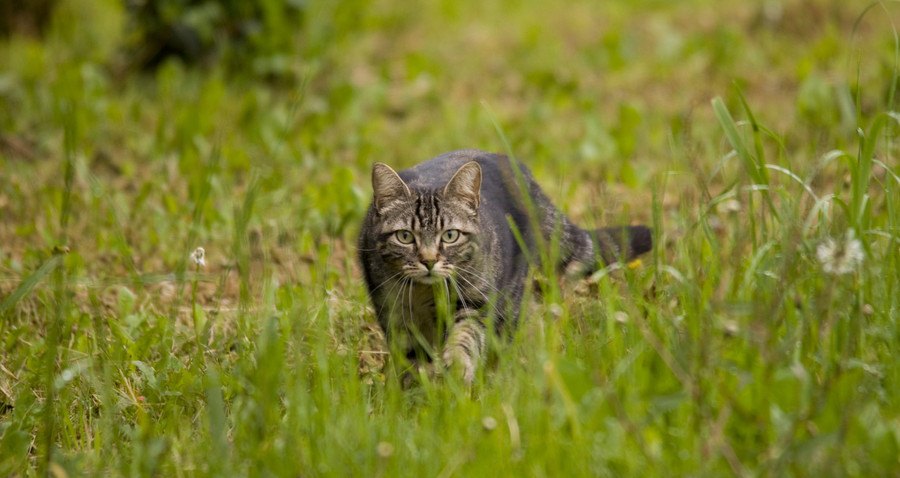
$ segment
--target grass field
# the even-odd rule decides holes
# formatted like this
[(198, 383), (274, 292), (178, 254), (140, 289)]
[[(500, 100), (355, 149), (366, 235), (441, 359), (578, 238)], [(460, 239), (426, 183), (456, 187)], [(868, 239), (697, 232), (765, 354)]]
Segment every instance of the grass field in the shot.
[[(688, 1), (305, 2), (302, 25), (270, 15), (261, 54), (187, 64), (171, 59), (148, 71), (125, 67), (130, 30), (126, 14), (114, 0), (62, 0), (43, 37), (16, 35), (0, 40), (0, 476), (900, 476), (900, 168), (898, 164), (898, 4), (830, 0)], [(581, 224), (645, 223), (654, 226), (657, 247), (635, 267), (606, 270), (577, 285), (542, 280), (514, 338), (493, 341), (494, 355), (469, 390), (452, 377), (404, 390), (379, 344), (356, 259), (355, 237), (370, 197), (369, 170), (375, 160), (402, 168), (459, 147), (509, 152), (527, 164), (556, 203)], [(205, 248), (204, 266), (190, 260), (196, 247)]]

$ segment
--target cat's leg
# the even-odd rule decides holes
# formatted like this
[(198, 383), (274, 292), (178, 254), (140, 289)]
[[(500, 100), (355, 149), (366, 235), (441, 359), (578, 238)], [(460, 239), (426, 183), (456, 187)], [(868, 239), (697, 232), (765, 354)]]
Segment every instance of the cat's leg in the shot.
[(589, 233), (570, 222), (563, 215), (562, 234), (560, 243), (562, 250), (560, 268), (568, 278), (581, 278), (596, 270), (596, 245)]
[(611, 227), (585, 231), (569, 223), (564, 228), (563, 245), (567, 254), (562, 265), (567, 277), (581, 277), (615, 262), (628, 261), (652, 249), (652, 232), (647, 226), (627, 226)]
[(456, 312), (453, 325), (450, 330), (442, 355), (442, 359), (447, 369), (458, 370), (466, 384), (471, 384), (474, 379), (477, 368), (484, 354), (485, 344), (485, 328), (479, 311), (472, 309), (461, 309)]
[(619, 261), (629, 261), (648, 251), (652, 248), (652, 230), (645, 226), (640, 225), (636, 226), (625, 226), (609, 227), (588, 231), (597, 253), (607, 265)]
[(401, 372), (401, 385), (403, 389), (409, 389), (416, 385), (421, 384), (423, 378), (431, 381), (441, 375), (441, 368), (431, 360), (425, 356), (422, 350), (408, 350), (406, 356), (409, 366)]

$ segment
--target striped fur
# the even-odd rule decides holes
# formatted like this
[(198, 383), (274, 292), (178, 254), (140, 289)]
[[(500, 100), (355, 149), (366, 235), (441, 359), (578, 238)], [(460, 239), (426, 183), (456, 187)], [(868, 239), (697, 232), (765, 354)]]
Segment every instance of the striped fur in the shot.
[[(373, 202), (361, 228), (359, 253), (367, 286), (381, 326), (392, 343), (414, 361), (442, 362), (445, 367), (458, 370), (465, 381), (470, 384), (485, 351), (485, 331), (489, 320), (501, 332), (516, 324), (530, 258), (541, 257), (535, 252), (539, 243), (547, 243), (554, 234), (560, 234), (559, 270), (582, 275), (615, 260), (627, 260), (651, 248), (650, 230), (641, 225), (585, 231), (576, 226), (549, 201), (526, 168), (505, 157), (475, 150), (464, 150), (446, 154), (399, 173), (379, 162), (372, 168)], [(446, 323), (441, 323), (437, 298), (450, 299)], [(509, 223), (514, 225), (526, 247), (523, 251)], [(529, 218), (528, 210), (537, 211), (537, 224)]]

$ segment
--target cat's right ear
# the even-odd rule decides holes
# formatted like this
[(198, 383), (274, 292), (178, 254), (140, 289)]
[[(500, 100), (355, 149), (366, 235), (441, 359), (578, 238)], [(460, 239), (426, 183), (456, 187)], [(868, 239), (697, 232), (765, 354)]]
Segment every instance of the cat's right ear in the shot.
[(444, 195), (450, 198), (461, 201), (469, 207), (473, 213), (477, 213), (480, 200), (480, 191), (482, 179), (482, 171), (480, 165), (474, 161), (470, 161), (459, 168), (444, 188)]
[(398, 200), (404, 199), (409, 197), (411, 193), (408, 187), (394, 170), (386, 164), (378, 162), (373, 165), (372, 176), (375, 209), (380, 213), (391, 203)]

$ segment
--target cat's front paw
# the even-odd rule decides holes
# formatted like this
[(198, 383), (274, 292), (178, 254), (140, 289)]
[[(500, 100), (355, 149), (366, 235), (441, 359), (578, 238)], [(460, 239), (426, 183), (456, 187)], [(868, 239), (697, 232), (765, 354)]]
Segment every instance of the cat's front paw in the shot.
[(433, 362), (413, 362), (409, 368), (401, 375), (401, 385), (404, 390), (413, 388), (421, 384), (426, 381), (433, 381), (441, 376), (441, 368)]
[(462, 377), (467, 386), (474, 381), (475, 373), (477, 366), (477, 359), (473, 358), (463, 347), (457, 346), (450, 346), (445, 349), (442, 355), (443, 364), (446, 369)]

